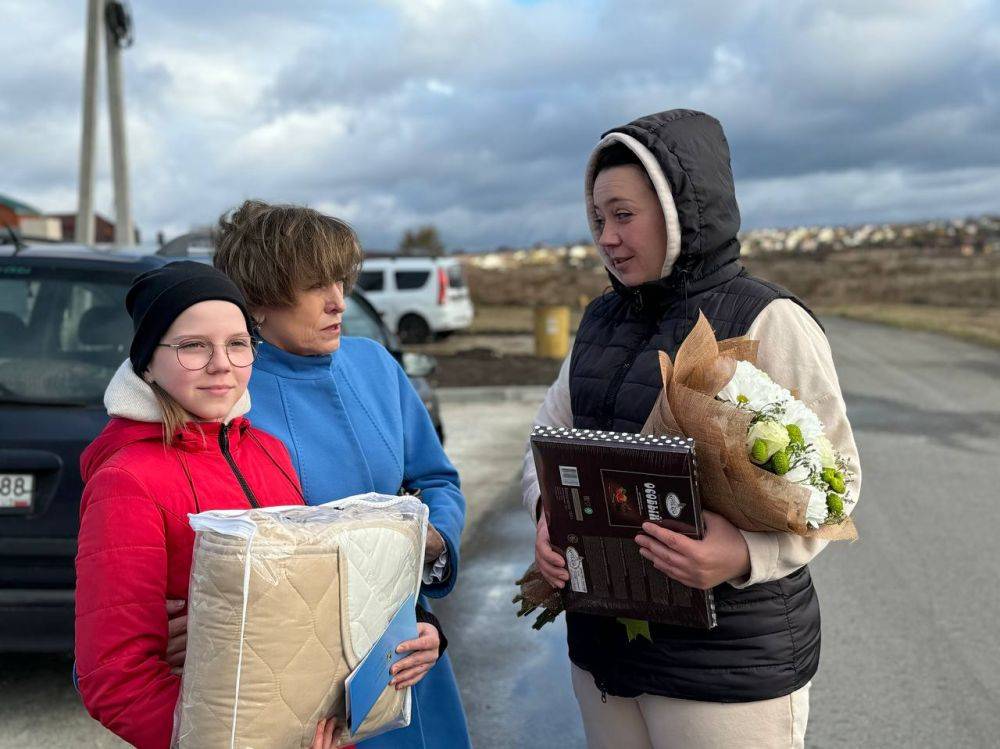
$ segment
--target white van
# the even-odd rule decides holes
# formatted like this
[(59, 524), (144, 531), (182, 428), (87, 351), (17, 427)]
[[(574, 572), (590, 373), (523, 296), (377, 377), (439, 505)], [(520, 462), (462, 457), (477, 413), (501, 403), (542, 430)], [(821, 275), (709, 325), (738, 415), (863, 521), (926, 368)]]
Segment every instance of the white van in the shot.
[(357, 283), (371, 303), (381, 314), (385, 323), (405, 343), (423, 342), (471, 326), (474, 312), (461, 265), (455, 258), (448, 258), (368, 255), (365, 260)]

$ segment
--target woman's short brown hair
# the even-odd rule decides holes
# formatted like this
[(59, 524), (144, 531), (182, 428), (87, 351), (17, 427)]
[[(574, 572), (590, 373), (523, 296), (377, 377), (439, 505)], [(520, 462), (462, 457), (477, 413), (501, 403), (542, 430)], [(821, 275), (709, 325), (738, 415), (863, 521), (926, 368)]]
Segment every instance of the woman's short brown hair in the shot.
[(343, 281), (346, 291), (352, 288), (360, 272), (363, 256), (358, 236), (346, 222), (303, 206), (265, 203), (259, 200), (247, 200), (239, 207), (222, 215), (218, 223), (214, 264), (240, 286), (251, 308), (292, 306), (300, 292), (316, 284), (326, 285)]
[(594, 179), (603, 170), (618, 166), (629, 165), (638, 167), (648, 184), (655, 192), (655, 188), (646, 168), (636, 153), (623, 143), (619, 142), (613, 142), (602, 149), (598, 154), (594, 170)]

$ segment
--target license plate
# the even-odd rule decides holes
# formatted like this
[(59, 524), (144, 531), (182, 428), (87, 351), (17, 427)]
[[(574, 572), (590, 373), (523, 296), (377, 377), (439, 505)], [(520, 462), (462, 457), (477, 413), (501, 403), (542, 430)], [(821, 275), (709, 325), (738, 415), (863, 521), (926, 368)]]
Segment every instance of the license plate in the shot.
[(14, 474), (2, 473), (0, 477), (0, 509), (31, 509), (34, 489), (34, 476), (30, 474)]

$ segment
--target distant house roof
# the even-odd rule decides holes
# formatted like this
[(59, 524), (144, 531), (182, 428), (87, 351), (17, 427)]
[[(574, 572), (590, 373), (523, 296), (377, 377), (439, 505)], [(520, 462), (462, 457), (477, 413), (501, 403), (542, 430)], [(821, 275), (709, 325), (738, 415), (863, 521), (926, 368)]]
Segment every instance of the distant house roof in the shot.
[(42, 215), (42, 212), (32, 206), (16, 200), (6, 195), (0, 194), (0, 205), (4, 205), (13, 211), (16, 215), (31, 216)]
[[(67, 219), (75, 221), (78, 214), (75, 212), (63, 212), (61, 213), (50, 213), (45, 215), (50, 217), (57, 218), (61, 220), (67, 220)], [(94, 215), (97, 220), (112, 224), (111, 220), (100, 213), (94, 210)]]

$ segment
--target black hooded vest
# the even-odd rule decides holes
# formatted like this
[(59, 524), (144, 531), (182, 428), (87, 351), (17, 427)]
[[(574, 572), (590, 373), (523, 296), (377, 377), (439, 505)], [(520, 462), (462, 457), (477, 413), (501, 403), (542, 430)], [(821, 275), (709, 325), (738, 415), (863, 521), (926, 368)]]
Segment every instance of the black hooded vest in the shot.
[[(647, 419), (661, 387), (658, 350), (673, 356), (702, 311), (720, 339), (744, 335), (763, 308), (777, 299), (796, 299), (786, 290), (748, 275), (739, 262), (738, 215), (732, 194), (727, 143), (717, 122), (706, 115), (677, 110), (643, 119), (617, 130), (636, 137), (657, 156), (672, 187), (684, 237), (681, 254), (667, 278), (629, 289), (612, 277), (613, 290), (590, 303), (580, 324), (570, 363), (570, 394), (575, 427), (637, 433)], [(632, 697), (643, 693), (712, 702), (748, 702), (786, 695), (805, 685), (817, 671), (820, 648), (820, 618), (818, 602), (807, 567), (782, 579), (737, 590), (726, 582), (714, 589), (719, 626), (710, 631), (650, 623), (652, 642), (640, 637), (628, 643), (625, 627), (614, 618), (577, 614), (567, 615), (570, 660), (593, 675), (598, 689), (615, 696)], [(683, 176), (671, 173), (678, 152), (684, 153)], [(698, 209), (693, 213), (683, 207), (691, 201)], [(726, 216), (713, 215), (713, 210), (722, 210)], [(715, 200), (706, 199), (714, 188)]]

